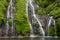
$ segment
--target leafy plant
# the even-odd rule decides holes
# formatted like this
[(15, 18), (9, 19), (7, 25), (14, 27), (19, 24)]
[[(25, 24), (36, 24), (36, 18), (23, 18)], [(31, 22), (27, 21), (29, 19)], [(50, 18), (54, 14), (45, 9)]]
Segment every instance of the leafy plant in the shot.
[(5, 14), (6, 8), (8, 4), (7, 0), (0, 0), (0, 26), (1, 24), (3, 19), (4, 23), (6, 22)]
[(15, 7), (16, 7), (14, 15), (14, 19), (16, 30), (17, 34), (24, 35), (26, 35), (26, 33), (29, 33), (29, 25), (27, 20), (26, 11), (26, 6), (25, 8), (26, 4), (25, 6), (25, 0), (15, 0)]

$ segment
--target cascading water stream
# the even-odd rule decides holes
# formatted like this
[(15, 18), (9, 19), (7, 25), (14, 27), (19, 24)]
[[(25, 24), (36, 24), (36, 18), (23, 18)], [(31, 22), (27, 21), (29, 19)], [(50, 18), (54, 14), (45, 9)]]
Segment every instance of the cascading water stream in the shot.
[(51, 25), (51, 21), (52, 23), (53, 16), (51, 16), (49, 21), (48, 24), (48, 37), (49, 35), (49, 28)]
[[(13, 1), (15, 0), (10, 0), (10, 1), (9, 5), (7, 9), (7, 13), (6, 17), (7, 16), (6, 18), (7, 22), (6, 20), (6, 25), (5, 32), (7, 37), (9, 29), (10, 28), (11, 32), (15, 31), (13, 29), (14, 22), (13, 21), (14, 20), (13, 15), (13, 8), (14, 4)], [(12, 20), (12, 24), (11, 29), (9, 26), (9, 21), (10, 17)]]
[[(29, 20), (29, 18), (28, 18), (27, 18), (30, 26), (30, 36), (34, 36), (33, 29), (31, 24)], [(28, 1), (30, 0), (26, 0), (26, 13), (27, 17), (28, 17)]]
[(49, 35), (49, 28), (51, 24), (51, 21), (53, 17), (51, 16), (49, 21), (48, 24), (48, 37)]
[(29, 0), (30, 4), (31, 7), (33, 11), (33, 15), (34, 17), (37, 21), (40, 27), (39, 26), (40, 32), (40, 34), (41, 32), (44, 37), (45, 35), (45, 33), (40, 22), (36, 16), (34, 7), (32, 3), (33, 0)]
[(14, 32), (14, 14), (13, 16), (14, 8), (14, 0), (11, 0), (11, 4), (10, 7), (11, 5), (10, 10), (11, 8), (10, 12), (11, 16), (10, 16), (12, 20), (11, 32)]
[(53, 22), (55, 33), (56, 36), (57, 32), (56, 34), (56, 30), (55, 19), (54, 21), (53, 16), (51, 16), (49, 21), (48, 24), (48, 37), (49, 35), (49, 27), (50, 27), (52, 22)]
[(8, 7), (7, 9), (7, 13), (6, 17), (7, 15), (6, 20), (6, 27), (5, 30), (7, 36), (9, 28), (9, 23), (10, 11), (9, 13), (10, 9), (10, 3), (12, 2), (10, 2)]
[(53, 18), (51, 15), (49, 22), (48, 23), (48, 29), (51, 24), (51, 22)]
[[(29, 9), (31, 10), (33, 14), (32, 14), (34, 18), (35, 18), (38, 23), (40, 27), (39, 28), (40, 34), (42, 34), (42, 36), (45, 36), (45, 32), (44, 28), (43, 28), (41, 23), (39, 19), (37, 17), (35, 13), (35, 8), (33, 4), (33, 1), (35, 0), (26, 0), (26, 11), (28, 19), (30, 26), (30, 36), (34, 36), (33, 35), (35, 36), (34, 33), (33, 29), (34, 30), (30, 21), (29, 20), (29, 16), (28, 18), (29, 12), (28, 8), (29, 10), (28, 6), (32, 9)], [(49, 28), (51, 25), (51, 23), (54, 27), (55, 36), (57, 33), (56, 34), (56, 30), (55, 19), (54, 21), (53, 16), (50, 17), (50, 19), (48, 16), (47, 21), (48, 21), (47, 27), (48, 25), (47, 29), (48, 27), (48, 34), (47, 34), (49, 37), (49, 29), (51, 28)], [(49, 18), (49, 22), (48, 19)], [(30, 13), (31, 13), (31, 12), (30, 11)], [(47, 31), (46, 30), (46, 32), (47, 32)]]

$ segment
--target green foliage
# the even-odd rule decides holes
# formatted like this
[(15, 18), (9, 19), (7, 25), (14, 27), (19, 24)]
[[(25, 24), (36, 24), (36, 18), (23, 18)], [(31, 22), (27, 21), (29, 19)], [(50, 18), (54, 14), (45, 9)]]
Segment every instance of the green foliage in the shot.
[(41, 8), (39, 8), (41, 9), (37, 11), (38, 14), (42, 16), (45, 15), (46, 15), (46, 13), (45, 9)]
[(10, 17), (9, 21), (9, 25), (12, 25), (12, 19)]
[[(37, 11), (37, 15), (38, 14), (41, 16), (49, 14), (49, 16), (53, 16), (56, 21), (57, 33), (58, 36), (60, 36), (60, 30), (59, 32), (60, 28), (60, 0), (36, 0), (36, 2), (40, 7), (41, 8)], [(54, 35), (53, 30), (53, 29), (52, 27), (50, 31), (49, 31), (51, 35)]]
[(44, 8), (55, 1), (56, 0), (36, 0), (36, 2), (39, 6)]
[(60, 16), (60, 8), (58, 8), (53, 10), (49, 13), (49, 14), (53, 16), (55, 17), (53, 18), (59, 18)]
[(14, 20), (16, 28), (16, 32), (19, 34), (26, 35), (24, 34), (29, 33), (29, 25), (27, 19), (26, 13), (25, 0), (15, 0), (15, 7), (16, 7), (14, 16)]
[(0, 13), (0, 26), (2, 22), (2, 20), (6, 19), (4, 17), (4, 16), (5, 15)]
[(5, 23), (6, 21), (6, 19), (4, 15), (5, 15), (6, 8), (8, 4), (7, 1), (8, 0), (0, 0), (0, 26), (2, 22), (2, 19)]
[(47, 13), (50, 13), (54, 8), (55, 10), (55, 8), (57, 5), (55, 2), (53, 3), (48, 5), (45, 9)]
[(55, 36), (56, 35), (55, 32), (54, 26), (50, 26), (49, 31), (48, 31), (50, 36)]
[(60, 18), (57, 18), (56, 21), (57, 31), (57, 35), (60, 36)]

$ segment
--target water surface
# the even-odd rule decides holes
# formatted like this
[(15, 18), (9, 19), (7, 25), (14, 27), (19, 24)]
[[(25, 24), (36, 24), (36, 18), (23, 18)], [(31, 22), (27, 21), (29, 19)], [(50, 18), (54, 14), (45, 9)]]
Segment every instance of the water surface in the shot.
[(28, 37), (26, 38), (0, 38), (0, 40), (60, 40), (60, 38), (51, 38), (39, 37), (29, 37), (31, 38)]

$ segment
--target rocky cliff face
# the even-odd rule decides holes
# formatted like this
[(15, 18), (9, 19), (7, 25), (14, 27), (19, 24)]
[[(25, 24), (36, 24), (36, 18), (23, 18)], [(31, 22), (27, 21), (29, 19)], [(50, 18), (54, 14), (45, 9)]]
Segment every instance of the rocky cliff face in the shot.
[[(46, 15), (41, 16), (36, 13), (37, 8), (38, 9), (37, 5), (34, 0), (32, 2), (32, 3), (34, 7), (36, 16), (38, 20), (38, 21), (34, 18), (33, 9), (30, 5), (29, 3), (28, 8), (28, 16), (29, 20), (32, 25), (33, 33), (36, 35), (41, 35), (42, 37), (42, 34), (39, 29), (39, 25), (41, 25), (37, 22), (39, 21), (40, 22), (45, 33), (45, 35), (48, 35), (48, 31), (47, 28), (48, 30), (48, 25), (50, 20), (50, 16), (48, 14)], [(53, 20), (49, 23), (52, 24), (51, 22), (53, 22)], [(51, 26), (51, 25), (50, 24), (50, 26)]]

